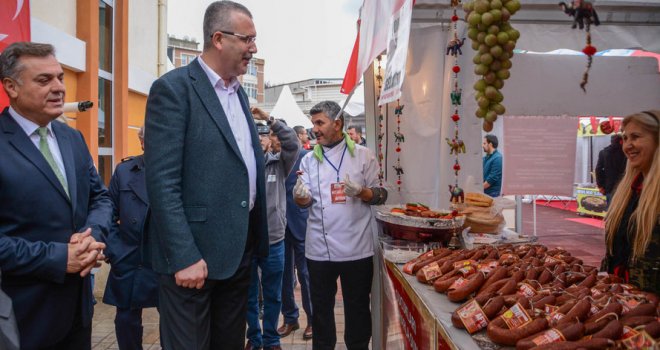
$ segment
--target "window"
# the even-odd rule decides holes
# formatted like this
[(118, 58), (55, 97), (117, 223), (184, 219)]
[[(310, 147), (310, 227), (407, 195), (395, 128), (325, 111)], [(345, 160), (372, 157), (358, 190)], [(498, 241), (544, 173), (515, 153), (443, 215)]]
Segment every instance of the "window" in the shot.
[(181, 66), (184, 66), (189, 64), (197, 57), (194, 55), (181, 53)]
[(251, 97), (255, 99), (257, 98), (257, 85), (253, 83), (245, 83), (244, 82), (243, 87), (249, 97)]
[(113, 7), (105, 1), (101, 0), (99, 2), (99, 68), (107, 72), (112, 73), (113, 57)]
[(97, 170), (99, 175), (106, 186), (108, 186), (112, 175), (112, 170), (113, 164), (112, 159), (112, 155), (98, 155), (98, 168)]
[(113, 121), (112, 114), (112, 81), (103, 78), (99, 78), (98, 114), (98, 147), (112, 147), (112, 127)]
[(247, 69), (247, 74), (255, 76), (257, 75), (257, 67), (253, 58), (249, 63)]

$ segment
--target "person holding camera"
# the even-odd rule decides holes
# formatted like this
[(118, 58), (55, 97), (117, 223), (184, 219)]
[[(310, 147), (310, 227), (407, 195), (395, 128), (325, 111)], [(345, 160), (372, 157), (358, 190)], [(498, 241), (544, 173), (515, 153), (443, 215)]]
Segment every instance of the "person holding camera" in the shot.
[[(269, 237), (269, 255), (265, 257), (253, 257), (251, 267), (251, 280), (248, 295), (247, 319), (248, 327), (247, 334), (248, 342), (245, 349), (280, 349), (280, 336), (277, 331), (278, 320), (281, 307), (281, 299), (282, 281), (284, 269), (284, 243), (286, 223), (286, 197), (285, 180), (295, 165), (300, 151), (300, 145), (295, 131), (282, 122), (275, 119), (259, 108), (252, 108), (252, 114), (256, 120), (266, 121), (266, 125), (257, 123), (257, 129), (265, 159), (266, 197), (267, 218)], [(262, 288), (264, 309), (263, 314), (263, 329), (259, 321), (259, 308), (258, 297), (260, 283)], [(257, 274), (257, 269), (261, 269), (261, 275)]]

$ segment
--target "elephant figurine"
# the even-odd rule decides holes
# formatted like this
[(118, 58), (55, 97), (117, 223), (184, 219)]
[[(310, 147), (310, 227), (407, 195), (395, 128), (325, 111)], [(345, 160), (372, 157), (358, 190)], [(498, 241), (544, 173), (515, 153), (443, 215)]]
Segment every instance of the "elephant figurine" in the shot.
[(394, 110), (395, 115), (402, 115), (402, 111), (404, 107), (404, 105), (398, 105), (400, 106), (395, 107), (395, 112)]
[(405, 138), (403, 134), (398, 132), (394, 132), (395, 142), (400, 143), (401, 143), (405, 142)]
[(449, 191), (451, 195), (450, 199), (451, 203), (464, 203), (464, 191), (457, 185), (449, 185)]
[(461, 101), (462, 89), (456, 89), (450, 93), (451, 103), (456, 106), (461, 105)]
[(466, 149), (465, 145), (463, 141), (459, 139), (454, 139), (450, 140), (446, 137), (446, 141), (450, 148), (450, 155), (453, 154), (466, 153)]
[(403, 168), (399, 165), (394, 165), (393, 167), (395, 171), (397, 176), (400, 176), (404, 174)]
[(570, 5), (570, 6), (563, 1), (558, 3), (563, 12), (570, 16), (574, 17), (572, 28), (574, 29), (579, 26), (579, 29), (584, 29), (584, 21), (586, 20), (588, 24), (593, 24), (597, 26), (600, 24), (598, 16), (591, 2), (582, 0), (573, 0)]
[(461, 40), (457, 39), (459, 38), (455, 38), (451, 40), (447, 46), (446, 55), (448, 55), (457, 56), (458, 54), (462, 55), (461, 47), (462, 47), (466, 39), (464, 38)]

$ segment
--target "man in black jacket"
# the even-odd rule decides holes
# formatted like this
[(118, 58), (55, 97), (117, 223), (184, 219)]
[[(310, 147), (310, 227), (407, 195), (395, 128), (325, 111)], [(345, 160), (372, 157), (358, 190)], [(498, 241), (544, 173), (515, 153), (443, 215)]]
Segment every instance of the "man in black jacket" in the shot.
[(608, 207), (617, 184), (618, 184), (625, 171), (626, 163), (626, 158), (623, 152), (621, 142), (621, 136), (617, 134), (611, 137), (611, 144), (599, 152), (598, 160), (596, 168), (596, 181), (599, 188), (600, 192), (606, 196)]

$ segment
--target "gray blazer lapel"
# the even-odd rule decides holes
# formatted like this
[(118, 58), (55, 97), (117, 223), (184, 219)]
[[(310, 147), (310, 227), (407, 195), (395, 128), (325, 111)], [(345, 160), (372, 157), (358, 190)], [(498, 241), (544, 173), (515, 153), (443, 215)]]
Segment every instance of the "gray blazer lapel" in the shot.
[(12, 117), (7, 113), (3, 113), (0, 119), (3, 125), (3, 128), (8, 135), (9, 142), (12, 146), (35, 166), (57, 190), (64, 198), (69, 199), (64, 191), (62, 186), (44, 157), (41, 153)]
[(75, 207), (77, 196), (76, 186), (77, 182), (73, 152), (73, 147), (74, 147), (69, 135), (64, 130), (65, 126), (56, 122), (52, 122), (52, 126), (54, 131), (55, 136), (57, 139), (64, 165), (67, 181), (69, 196), (72, 204), (73, 212), (75, 212)]
[(242, 162), (243, 159), (235, 139), (223, 108), (209, 80), (202, 68), (199, 64), (197, 58), (193, 62), (188, 65), (193, 88), (197, 93), (209, 114), (217, 125), (220, 131), (230, 145), (230, 146)]

